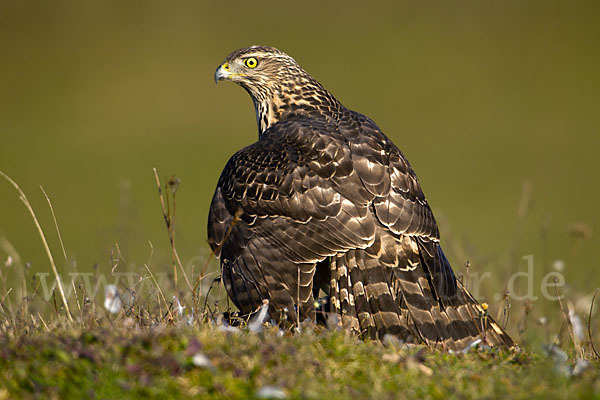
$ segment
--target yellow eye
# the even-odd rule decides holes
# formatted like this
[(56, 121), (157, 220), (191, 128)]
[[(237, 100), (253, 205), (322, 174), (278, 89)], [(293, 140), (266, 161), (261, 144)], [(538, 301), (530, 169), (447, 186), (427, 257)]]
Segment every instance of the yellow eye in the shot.
[(258, 65), (258, 63), (257, 59), (253, 57), (250, 57), (245, 59), (245, 65), (249, 68), (253, 69), (254, 68)]

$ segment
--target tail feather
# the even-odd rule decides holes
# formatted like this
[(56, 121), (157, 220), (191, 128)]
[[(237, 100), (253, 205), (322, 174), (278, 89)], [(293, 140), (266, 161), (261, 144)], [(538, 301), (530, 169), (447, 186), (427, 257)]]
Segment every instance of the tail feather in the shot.
[[(361, 265), (367, 268), (355, 268), (351, 270), (351, 275), (354, 282), (363, 282), (363, 296), (356, 296), (360, 293), (355, 293), (355, 300), (357, 305), (361, 302), (362, 308), (371, 315), (374, 325), (367, 333), (371, 337), (383, 337), (384, 333), (401, 334), (406, 331), (406, 327), (402, 325), (401, 316), (402, 312), (394, 298), (386, 279), (385, 268), (377, 264), (375, 259), (368, 257), (365, 252), (357, 252), (355, 256)], [(364, 331), (364, 326), (360, 326)]]
[(331, 311), (340, 316), (343, 327), (355, 331), (359, 331), (359, 325), (357, 316), (358, 312), (356, 307), (352, 289), (352, 285), (348, 271), (348, 264), (340, 261), (340, 257), (332, 257), (330, 260), (331, 279), (330, 288), (330, 297)]
[(351, 250), (332, 258), (331, 267), (332, 275), (330, 296), (333, 304), (332, 311), (341, 315), (344, 325), (367, 336), (383, 338), (384, 334), (392, 334), (407, 342), (425, 343), (430, 346), (456, 350), (464, 348), (480, 337), (487, 345), (512, 347), (514, 343), (506, 333), (483, 309), (480, 305), (455, 277), (438, 243), (409, 237), (400, 238), (384, 232), (379, 234), (376, 240), (377, 252), (366, 250)]

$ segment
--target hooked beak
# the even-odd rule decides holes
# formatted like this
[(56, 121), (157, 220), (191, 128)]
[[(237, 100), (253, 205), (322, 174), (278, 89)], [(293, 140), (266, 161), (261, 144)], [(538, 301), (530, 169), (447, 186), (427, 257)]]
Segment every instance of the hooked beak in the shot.
[(229, 67), (228, 63), (224, 63), (217, 68), (214, 75), (215, 83), (218, 83), (218, 81), (227, 79), (230, 74), (229, 71)]
[(215, 83), (218, 83), (218, 81), (223, 80), (233, 80), (230, 78), (234, 77), (239, 76), (245, 76), (245, 74), (241, 73), (233, 73), (230, 71), (230, 67), (228, 62), (225, 62), (217, 68), (214, 75)]

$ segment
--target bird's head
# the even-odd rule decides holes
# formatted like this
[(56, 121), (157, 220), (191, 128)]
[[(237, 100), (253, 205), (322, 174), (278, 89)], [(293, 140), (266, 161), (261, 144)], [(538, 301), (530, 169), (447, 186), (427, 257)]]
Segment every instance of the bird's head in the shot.
[(237, 50), (228, 55), (225, 60), (217, 69), (214, 76), (216, 82), (223, 80), (228, 80), (237, 83), (246, 89), (254, 99), (262, 100), (275, 94), (285, 85), (289, 84), (298, 77), (307, 74), (301, 69), (293, 58), (273, 47), (261, 46), (254, 46)]
[(279, 120), (290, 114), (322, 112), (324, 108), (331, 107), (336, 101), (322, 86), (300, 67), (292, 57), (273, 47), (261, 46), (254, 46), (234, 51), (228, 55), (225, 60), (217, 69), (214, 75), (215, 81), (228, 80), (236, 83), (243, 87), (251, 96), (255, 106), (258, 126), (260, 134)]

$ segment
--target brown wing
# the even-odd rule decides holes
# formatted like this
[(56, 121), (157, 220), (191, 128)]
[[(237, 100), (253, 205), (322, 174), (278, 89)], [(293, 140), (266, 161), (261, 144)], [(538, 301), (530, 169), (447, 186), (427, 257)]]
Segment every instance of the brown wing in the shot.
[[(317, 263), (329, 256), (352, 249), (368, 247), (374, 240), (376, 220), (369, 209), (373, 197), (362, 185), (353, 167), (350, 149), (346, 146), (341, 146), (335, 138), (321, 134), (327, 125), (317, 120), (298, 119), (279, 123), (267, 132), (260, 141), (236, 153), (227, 164), (219, 180), (209, 215), (209, 241), (213, 249), (221, 258), (224, 280), (230, 295), (237, 306), (244, 312), (252, 312), (266, 297), (277, 308), (293, 307), (298, 301), (310, 312), (312, 304), (312, 279)], [(240, 221), (233, 224), (237, 212)]]

